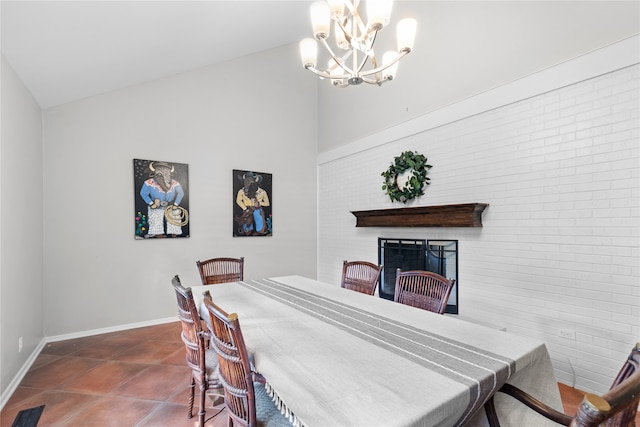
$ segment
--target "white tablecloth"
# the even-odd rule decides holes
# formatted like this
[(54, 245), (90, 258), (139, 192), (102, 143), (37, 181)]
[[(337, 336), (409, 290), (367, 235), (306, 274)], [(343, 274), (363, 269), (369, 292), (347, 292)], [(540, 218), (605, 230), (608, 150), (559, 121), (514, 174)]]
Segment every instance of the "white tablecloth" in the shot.
[[(430, 426), (479, 425), (484, 422), (482, 406), (485, 396), (490, 394), (506, 380), (558, 409), (562, 409), (559, 392), (547, 350), (543, 342), (429, 312), (298, 276), (287, 276), (261, 280), (192, 287), (196, 303), (200, 307), (204, 290), (209, 290), (216, 304), (229, 313), (237, 312), (247, 346), (253, 354), (256, 370), (264, 375), (278, 396), (303, 424), (309, 427), (338, 426)], [(496, 400), (498, 415), (504, 427), (553, 425), (509, 397), (498, 394)]]

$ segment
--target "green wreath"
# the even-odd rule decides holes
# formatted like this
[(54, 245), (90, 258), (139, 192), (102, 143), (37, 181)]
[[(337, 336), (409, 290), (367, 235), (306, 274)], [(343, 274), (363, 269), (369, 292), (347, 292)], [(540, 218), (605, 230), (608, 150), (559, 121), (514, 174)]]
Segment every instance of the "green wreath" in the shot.
[[(405, 151), (401, 155), (394, 158), (394, 162), (390, 165), (388, 169), (381, 174), (384, 178), (384, 183), (381, 188), (390, 198), (391, 202), (398, 201), (405, 203), (410, 200), (420, 196), (424, 194), (424, 186), (429, 185), (430, 178), (426, 176), (429, 170), (432, 166), (426, 163), (427, 159), (424, 155), (409, 151)], [(411, 176), (408, 180), (406, 185), (401, 189), (397, 185), (397, 176), (409, 170), (413, 170)]]

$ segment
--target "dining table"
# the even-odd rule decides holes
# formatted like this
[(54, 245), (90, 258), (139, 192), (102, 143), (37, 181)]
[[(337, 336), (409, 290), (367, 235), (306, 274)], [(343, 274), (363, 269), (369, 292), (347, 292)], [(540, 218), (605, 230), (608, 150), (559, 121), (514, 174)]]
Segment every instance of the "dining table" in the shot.
[[(228, 313), (237, 313), (246, 345), (252, 357), (255, 370), (265, 377), (267, 390), (283, 413), (289, 416), (294, 425), (311, 427), (348, 426), (487, 426), (483, 405), (507, 381), (559, 410), (563, 410), (560, 395), (547, 348), (541, 340), (481, 325), (342, 288), (338, 285), (294, 275), (203, 286), (195, 286), (191, 288), (202, 318), (208, 320), (202, 301), (204, 291), (209, 291), (215, 304)], [(497, 415), (504, 427), (555, 425), (508, 396), (498, 392), (495, 397)]]

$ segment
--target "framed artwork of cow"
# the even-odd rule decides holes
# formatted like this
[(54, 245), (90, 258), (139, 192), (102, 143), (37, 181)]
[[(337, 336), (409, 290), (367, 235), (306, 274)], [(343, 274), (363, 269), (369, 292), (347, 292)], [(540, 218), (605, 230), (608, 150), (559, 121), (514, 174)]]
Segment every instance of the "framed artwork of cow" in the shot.
[(189, 237), (189, 204), (188, 165), (179, 163), (153, 160), (133, 159), (134, 168), (135, 226), (135, 239), (170, 238), (180, 238)]
[(239, 170), (233, 169), (233, 237), (256, 236), (271, 236), (273, 231), (272, 210), (272, 175), (268, 173), (251, 171)]

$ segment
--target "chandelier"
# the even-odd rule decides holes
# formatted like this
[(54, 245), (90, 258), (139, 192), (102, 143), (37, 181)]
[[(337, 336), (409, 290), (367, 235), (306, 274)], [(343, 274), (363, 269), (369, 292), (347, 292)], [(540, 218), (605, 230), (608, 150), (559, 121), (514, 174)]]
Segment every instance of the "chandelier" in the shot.
[[(379, 31), (389, 23), (393, 0), (366, 0), (367, 23), (358, 10), (360, 0), (328, 0), (314, 2), (311, 7), (311, 20), (315, 39), (309, 38), (300, 41), (300, 52), (304, 68), (323, 78), (330, 79), (333, 86), (342, 87), (364, 83), (380, 85), (394, 78), (398, 67), (398, 61), (412, 51), (416, 30), (416, 20), (411, 18), (402, 19), (397, 25), (397, 51), (387, 51), (380, 62), (374, 51), (374, 44)], [(327, 68), (323, 70), (317, 68), (318, 40), (330, 56)], [(328, 42), (332, 20), (334, 28), (334, 49)]]

